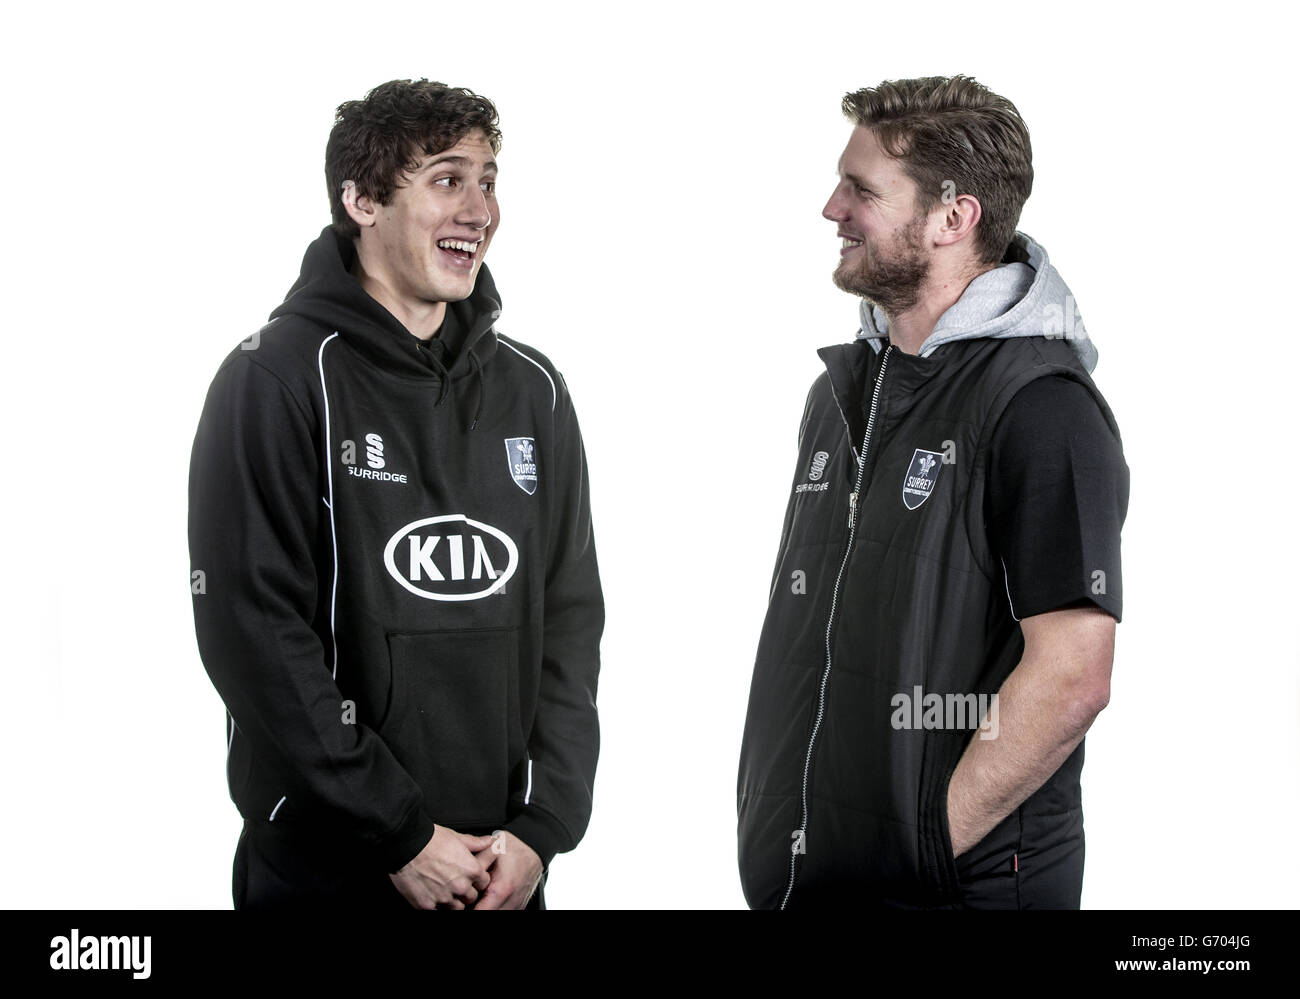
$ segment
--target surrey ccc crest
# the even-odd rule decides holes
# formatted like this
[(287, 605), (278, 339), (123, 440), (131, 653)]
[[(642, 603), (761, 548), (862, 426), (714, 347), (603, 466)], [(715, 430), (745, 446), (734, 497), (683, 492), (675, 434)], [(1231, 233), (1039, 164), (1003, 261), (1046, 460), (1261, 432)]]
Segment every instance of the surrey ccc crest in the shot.
[(904, 505), (910, 510), (918, 509), (931, 495), (943, 462), (942, 453), (920, 449), (916, 449), (905, 475), (902, 492)]
[(538, 473), (535, 455), (535, 438), (505, 438), (509, 470), (514, 481), (522, 490), (530, 495), (535, 493), (538, 483)]

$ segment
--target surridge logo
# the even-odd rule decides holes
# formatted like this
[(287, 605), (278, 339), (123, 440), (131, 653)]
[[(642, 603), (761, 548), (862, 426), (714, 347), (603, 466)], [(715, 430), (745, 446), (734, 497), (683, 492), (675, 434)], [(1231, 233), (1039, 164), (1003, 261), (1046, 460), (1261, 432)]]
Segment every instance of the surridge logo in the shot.
[(381, 469), (385, 466), (384, 456), (384, 445), (381, 435), (371, 433), (365, 436), (367, 460), (368, 465), (375, 469)]
[(518, 549), (512, 538), (502, 530), (458, 513), (416, 520), (405, 525), (392, 535), (384, 549), (384, 565), (391, 577), (410, 593), (425, 599), (444, 601), (464, 601), (480, 599), (499, 591), (517, 570), (519, 559)]
[(800, 483), (795, 486), (795, 493), (816, 492), (823, 492), (829, 489), (830, 482), (820, 482), (823, 476), (830, 457), (828, 452), (820, 450), (814, 453), (807, 476), (808, 482)]
[(509, 469), (513, 480), (522, 490), (530, 495), (535, 493), (538, 483), (538, 472), (535, 457), (535, 439), (530, 437), (505, 438)]
[(368, 433), (364, 436), (366, 463), (368, 467), (357, 467), (357, 445), (352, 439), (342, 440), (340, 460), (351, 477), (406, 484), (408, 478), (405, 474), (386, 471), (385, 446), (382, 436), (376, 433)]
[(932, 494), (939, 472), (942, 467), (944, 454), (917, 448), (905, 474), (902, 493), (904, 503), (907, 509), (914, 510), (920, 507)]

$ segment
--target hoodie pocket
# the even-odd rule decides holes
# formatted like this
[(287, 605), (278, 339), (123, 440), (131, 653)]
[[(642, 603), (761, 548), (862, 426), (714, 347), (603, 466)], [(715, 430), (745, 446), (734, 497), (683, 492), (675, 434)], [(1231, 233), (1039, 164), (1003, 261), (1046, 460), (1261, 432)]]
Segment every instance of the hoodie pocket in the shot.
[(507, 818), (512, 733), (517, 726), (517, 654), (515, 629), (479, 630), (390, 634), (388, 643), (392, 673), (392, 705), (379, 731), (391, 751), (423, 791), (425, 813), (439, 824), (458, 829), (501, 825)]

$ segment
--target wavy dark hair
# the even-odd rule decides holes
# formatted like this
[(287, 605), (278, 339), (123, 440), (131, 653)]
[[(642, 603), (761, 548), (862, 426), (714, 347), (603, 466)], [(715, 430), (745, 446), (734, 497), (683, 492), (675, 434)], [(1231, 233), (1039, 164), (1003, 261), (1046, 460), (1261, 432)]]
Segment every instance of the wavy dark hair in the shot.
[(348, 215), (342, 200), (342, 184), (349, 179), (355, 182), (358, 196), (367, 196), (381, 204), (388, 204), (403, 175), (416, 169), (422, 157), (448, 150), (471, 131), (483, 131), (494, 153), (500, 150), (501, 138), (496, 107), (491, 101), (466, 89), (449, 87), (441, 82), (424, 80), (391, 80), (372, 89), (362, 100), (349, 101), (340, 105), (326, 146), (325, 171), (333, 224), (351, 239), (359, 236), (359, 227)]
[(981, 218), (975, 229), (975, 247), (981, 263), (1001, 263), (1015, 233), (1022, 208), (1031, 193), (1033, 180), (1032, 153), (1028, 129), (1014, 105), (967, 75), (889, 81), (845, 95), (841, 106), (845, 115), (858, 125), (871, 129), (885, 152), (901, 160), (904, 171), (917, 184), (918, 212), (929, 212), (942, 201), (945, 192), (973, 195), (981, 205)]

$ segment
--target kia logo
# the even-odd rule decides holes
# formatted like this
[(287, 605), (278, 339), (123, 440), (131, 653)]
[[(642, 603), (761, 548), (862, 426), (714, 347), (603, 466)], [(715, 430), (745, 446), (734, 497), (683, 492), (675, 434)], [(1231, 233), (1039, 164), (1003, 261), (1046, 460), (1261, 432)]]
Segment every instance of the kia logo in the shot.
[(463, 601), (483, 598), (499, 590), (514, 574), (518, 565), (518, 550), (513, 540), (501, 530), (458, 513), (414, 521), (399, 529), (386, 543), (383, 561), (389, 574), (409, 592), (426, 599), (445, 601)]

